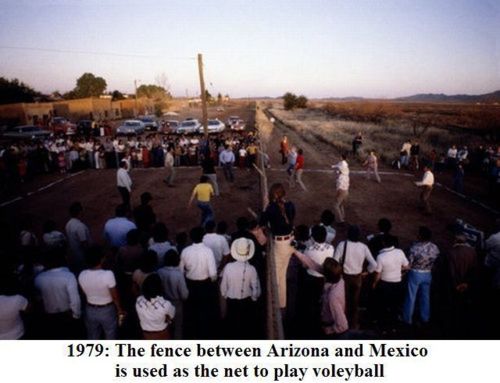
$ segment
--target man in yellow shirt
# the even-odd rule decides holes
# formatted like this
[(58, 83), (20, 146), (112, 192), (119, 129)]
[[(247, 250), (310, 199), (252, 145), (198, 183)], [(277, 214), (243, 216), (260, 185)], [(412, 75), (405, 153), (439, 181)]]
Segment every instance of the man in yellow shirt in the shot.
[(208, 177), (204, 175), (200, 177), (200, 181), (194, 188), (190, 199), (188, 205), (189, 208), (196, 197), (198, 207), (201, 211), (201, 226), (205, 226), (208, 221), (214, 221), (214, 214), (210, 202), (211, 198), (214, 194), (214, 191)]

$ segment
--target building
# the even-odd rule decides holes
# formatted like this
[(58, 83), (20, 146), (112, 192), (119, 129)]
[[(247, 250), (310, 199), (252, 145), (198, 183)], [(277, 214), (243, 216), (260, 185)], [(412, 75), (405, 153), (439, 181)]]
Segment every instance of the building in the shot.
[(41, 124), (46, 125), (54, 114), (53, 104), (49, 102), (35, 103), (20, 103), (0, 105), (0, 125), (34, 125)]

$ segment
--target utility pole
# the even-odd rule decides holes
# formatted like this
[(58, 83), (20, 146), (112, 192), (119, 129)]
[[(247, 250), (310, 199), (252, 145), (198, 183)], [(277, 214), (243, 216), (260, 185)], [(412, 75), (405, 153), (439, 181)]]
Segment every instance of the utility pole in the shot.
[(137, 88), (137, 81), (135, 78), (134, 82), (135, 94), (135, 110), (134, 117), (137, 117), (138, 113), (138, 105)]
[(198, 64), (200, 84), (201, 93), (202, 107), (203, 116), (202, 120), (204, 132), (205, 139), (208, 139), (208, 125), (207, 104), (205, 86), (203, 73), (203, 69), (202, 54), (198, 54)]

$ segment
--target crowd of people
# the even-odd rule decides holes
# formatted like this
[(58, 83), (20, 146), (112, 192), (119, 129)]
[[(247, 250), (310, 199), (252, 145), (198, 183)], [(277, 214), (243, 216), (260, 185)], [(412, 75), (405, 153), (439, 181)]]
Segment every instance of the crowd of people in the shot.
[(253, 132), (247, 131), (211, 134), (208, 141), (201, 135), (148, 134), (139, 136), (94, 137), (68, 136), (50, 137), (44, 140), (30, 140), (0, 144), (0, 183), (2, 187), (1, 194), (10, 195), (15, 193), (20, 183), (31, 180), (41, 174), (74, 172), (86, 169), (96, 169), (119, 168), (122, 160), (126, 159), (129, 168), (139, 168), (162, 167), (166, 165), (167, 152), (171, 150), (173, 161), (172, 167), (185, 166), (199, 166), (205, 153), (209, 153), (216, 159), (226, 147), (230, 147), (234, 155), (234, 165), (243, 168), (251, 168), (256, 161), (258, 141)]
[[(117, 187), (124, 201), (103, 225), (104, 243), (91, 236), (82, 204), (76, 201), (69, 206), (67, 223), (62, 229), (49, 219), (43, 225), (43, 235), (39, 237), (29, 217), (23, 220), (19, 231), (14, 236), (8, 227), (3, 229), (0, 286), (0, 339), (222, 339), (264, 338), (264, 300), (267, 250), (274, 257), (279, 306), (282, 310), (287, 338), (351, 339), (358, 337), (393, 337), (408, 329), (432, 329), (434, 337), (465, 338), (500, 336), (496, 324), (500, 317), (500, 222), (486, 242), (472, 244), (463, 227), (454, 227), (454, 241), (441, 250), (433, 241), (433, 232), (426, 226), (416, 226), (414, 241), (408, 248), (402, 248), (396, 231), (387, 217), (378, 220), (378, 233), (365, 233), (346, 216), (345, 204), (349, 196), (350, 176), (347, 153), (332, 167), (336, 175), (334, 209), (325, 209), (312, 225), (299, 224), (294, 203), (288, 199), (284, 184), (276, 183), (270, 187), (267, 205), (258, 219), (241, 216), (235, 223), (236, 231), (229, 235), (226, 221), (215, 222), (210, 200), (218, 191), (214, 166), (221, 165), (228, 183), (233, 181), (232, 165), (251, 166), (257, 155), (256, 138), (253, 134), (223, 135), (205, 141), (201, 138), (152, 136), (113, 143), (109, 138), (91, 150), (73, 143), (74, 159), (94, 167), (117, 167)], [(195, 146), (193, 165), (201, 165), (203, 174), (191, 195), (188, 205), (195, 201), (201, 213), (200, 224), (172, 236), (164, 223), (158, 221), (151, 205), (152, 195), (146, 191), (140, 196), (141, 204), (131, 208), (129, 168), (140, 166), (164, 166), (171, 168), (164, 182), (173, 185), (175, 165), (182, 165), (176, 150)], [(289, 144), (285, 136), (279, 145), (291, 188), (296, 183), (307, 190), (301, 179), (304, 164), (303, 151)], [(429, 199), (434, 184), (433, 165), (416, 157), (412, 162), (424, 170), (423, 178), (415, 184), (422, 189), (421, 197), (423, 213), (431, 214)], [(365, 164), (379, 182), (376, 153), (370, 152)], [(133, 155), (143, 144), (147, 146), (149, 162)], [(38, 143), (34, 151), (44, 152), (44, 143)], [(363, 144), (357, 139), (356, 150)], [(101, 164), (99, 153), (104, 153)]]

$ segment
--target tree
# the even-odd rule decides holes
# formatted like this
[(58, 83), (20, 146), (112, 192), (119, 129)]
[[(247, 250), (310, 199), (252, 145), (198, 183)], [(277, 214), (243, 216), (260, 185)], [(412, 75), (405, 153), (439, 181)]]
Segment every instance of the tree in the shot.
[(41, 93), (36, 91), (27, 85), (17, 79), (9, 80), (3, 77), (0, 77), (0, 104), (4, 104), (24, 102), (32, 102), (44, 97)]
[(222, 94), (219, 92), (217, 96), (217, 102), (219, 105), (222, 104), (223, 100)]
[(97, 77), (91, 73), (85, 73), (77, 79), (76, 83), (76, 87), (71, 91), (65, 94), (65, 98), (79, 98), (94, 97), (98, 97), (103, 94), (107, 86), (105, 79), (101, 77)]
[(154, 112), (156, 116), (161, 117), (163, 113), (163, 109), (166, 109), (168, 106), (168, 101), (171, 97), (169, 92), (163, 87), (158, 85), (150, 84), (143, 84), (137, 88), (137, 97), (145, 97), (152, 100), (154, 108)]
[(297, 97), (295, 106), (298, 108), (306, 108), (308, 100), (306, 96), (302, 95), (298, 96), (300, 97)]
[(297, 101), (297, 97), (295, 94), (288, 92), (283, 96), (284, 104), (284, 106), (285, 110), (289, 110), (293, 109), (296, 105)]
[(116, 90), (114, 90), (111, 95), (112, 95), (112, 100), (114, 101), (118, 100), (122, 100), (126, 98), (125, 97), (120, 91)]

